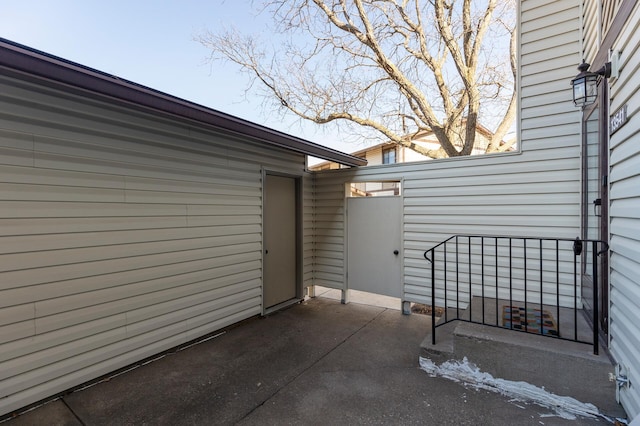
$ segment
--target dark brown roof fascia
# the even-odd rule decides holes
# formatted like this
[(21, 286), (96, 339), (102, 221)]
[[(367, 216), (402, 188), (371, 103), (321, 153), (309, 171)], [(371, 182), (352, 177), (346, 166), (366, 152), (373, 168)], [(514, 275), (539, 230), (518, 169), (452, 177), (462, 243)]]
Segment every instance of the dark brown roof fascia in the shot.
[(620, 34), (624, 26), (636, 5), (636, 0), (624, 0), (620, 6), (612, 23), (600, 46), (591, 66), (591, 70), (596, 70), (602, 67), (608, 60), (609, 50), (612, 48), (613, 44)]
[(2, 38), (0, 38), (0, 66), (61, 83), (144, 107), (203, 123), (224, 131), (289, 150), (350, 166), (366, 166), (366, 160), (299, 138), (226, 114), (108, 74), (27, 47)]

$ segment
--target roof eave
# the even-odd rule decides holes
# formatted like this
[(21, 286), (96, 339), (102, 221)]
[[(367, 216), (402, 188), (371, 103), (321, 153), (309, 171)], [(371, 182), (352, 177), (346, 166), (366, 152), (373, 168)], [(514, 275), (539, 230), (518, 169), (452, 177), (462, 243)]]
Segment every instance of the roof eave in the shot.
[(349, 166), (362, 166), (367, 164), (366, 160), (254, 123), (239, 118), (117, 77), (38, 51), (2, 38), (0, 38), (0, 66), (43, 78), (129, 103), (202, 123), (233, 134), (242, 136), (292, 151), (332, 161)]

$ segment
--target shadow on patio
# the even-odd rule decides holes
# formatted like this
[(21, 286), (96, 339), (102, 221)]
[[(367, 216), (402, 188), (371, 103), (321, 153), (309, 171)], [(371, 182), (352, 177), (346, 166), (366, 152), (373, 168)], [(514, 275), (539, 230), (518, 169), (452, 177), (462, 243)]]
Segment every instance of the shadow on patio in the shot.
[(355, 303), (345, 304), (319, 296), (267, 317), (251, 319), (222, 331), (216, 337), (165, 355), (155, 360), (41, 406), (9, 421), (8, 426), (43, 424), (312, 424), (529, 424), (533, 425), (604, 424), (595, 420), (581, 418), (575, 421), (552, 416), (549, 409), (514, 402), (498, 394), (470, 389), (450, 380), (430, 376), (419, 368), (420, 345), (430, 329), (430, 318), (422, 315), (404, 316), (397, 310)]

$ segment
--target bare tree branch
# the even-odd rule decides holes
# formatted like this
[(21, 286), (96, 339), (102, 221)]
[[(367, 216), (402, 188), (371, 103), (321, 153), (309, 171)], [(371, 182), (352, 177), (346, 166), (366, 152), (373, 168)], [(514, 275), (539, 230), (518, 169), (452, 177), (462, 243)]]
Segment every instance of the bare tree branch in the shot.
[[(515, 34), (512, 10), (505, 6), (498, 7), (496, 0), (362, 0), (264, 0), (263, 13), (271, 12), (278, 31), (276, 41), (266, 43), (253, 36), (243, 36), (235, 31), (206, 32), (197, 37), (201, 43), (211, 49), (211, 60), (229, 60), (252, 76), (252, 85), (263, 88), (264, 99), (275, 107), (317, 124), (350, 123), (361, 129), (363, 139), (375, 134), (434, 158), (469, 155), (475, 144), (477, 129), (481, 120), (496, 117), (495, 132), (486, 150), (493, 153), (509, 148), (503, 141), (515, 117), (515, 39), (511, 37), (511, 49), (497, 47), (498, 38)], [(414, 141), (415, 135), (423, 131), (433, 132), (441, 146), (436, 149), (426, 149)], [(491, 36), (490, 44), (484, 40)]]

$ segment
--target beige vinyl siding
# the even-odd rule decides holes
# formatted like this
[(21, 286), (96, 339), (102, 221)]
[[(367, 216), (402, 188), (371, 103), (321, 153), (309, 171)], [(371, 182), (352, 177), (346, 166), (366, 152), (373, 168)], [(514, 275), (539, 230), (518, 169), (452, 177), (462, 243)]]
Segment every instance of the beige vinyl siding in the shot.
[(21, 80), (0, 75), (0, 361), (0, 414), (4, 414), (114, 370), (262, 312), (262, 169), (303, 177), (304, 280), (310, 284), (313, 264), (313, 189), (310, 175), (305, 173), (305, 156), (224, 135), (184, 120), (180, 121)]
[(600, 0), (594, 1), (592, 0), (582, 1), (583, 13), (583, 46), (584, 52), (583, 57), (589, 64), (593, 61), (603, 40), (606, 35), (623, 0)]
[[(340, 288), (344, 287), (344, 184), (353, 181), (378, 181), (403, 179), (403, 202), (404, 300), (430, 304), (429, 267), (422, 254), (425, 250), (455, 234), (507, 235), (574, 238), (580, 235), (580, 112), (573, 108), (568, 82), (575, 74), (575, 67), (580, 59), (580, 7), (575, 1), (522, 1), (521, 22), (523, 44), (520, 53), (520, 128), (522, 152), (352, 169), (318, 172), (316, 182), (317, 212), (326, 212), (326, 223), (331, 223), (330, 239), (320, 232), (316, 243), (316, 266), (320, 284)], [(550, 37), (544, 27), (563, 27), (562, 37)], [(552, 48), (553, 56), (545, 52)]]
[(583, 58), (587, 63), (591, 63), (595, 57), (598, 49), (602, 41), (603, 36), (602, 29), (602, 8), (601, 6), (602, 0), (595, 1), (582, 1), (583, 9)]
[[(628, 122), (610, 138), (610, 303), (610, 348), (617, 362), (626, 367), (631, 383), (640, 383), (640, 354), (638, 347), (640, 340), (640, 278), (638, 272), (640, 268), (640, 132), (640, 87), (637, 77), (640, 72), (640, 6), (636, 5), (627, 21), (627, 25), (613, 46), (614, 50), (620, 51), (620, 73), (618, 78), (610, 81), (611, 100), (610, 109), (611, 116), (625, 104), (628, 108)], [(633, 385), (621, 392), (622, 403), (631, 419), (640, 415), (640, 387)]]
[(343, 288), (346, 274), (345, 251), (345, 212), (344, 203), (345, 191), (344, 180), (341, 178), (336, 181), (326, 181), (319, 179), (320, 174), (315, 174), (315, 206), (314, 225), (315, 229), (314, 264), (314, 284), (334, 288)]
[(382, 147), (378, 147), (374, 149), (366, 152), (366, 158), (369, 165), (373, 165), (382, 164), (383, 162), (383, 149)]
[(583, 57), (589, 64), (594, 59), (603, 40), (607, 34), (623, 0), (582, 0), (583, 14)]
[(602, 28), (603, 38), (607, 34), (623, 0), (601, 0), (602, 4)]

